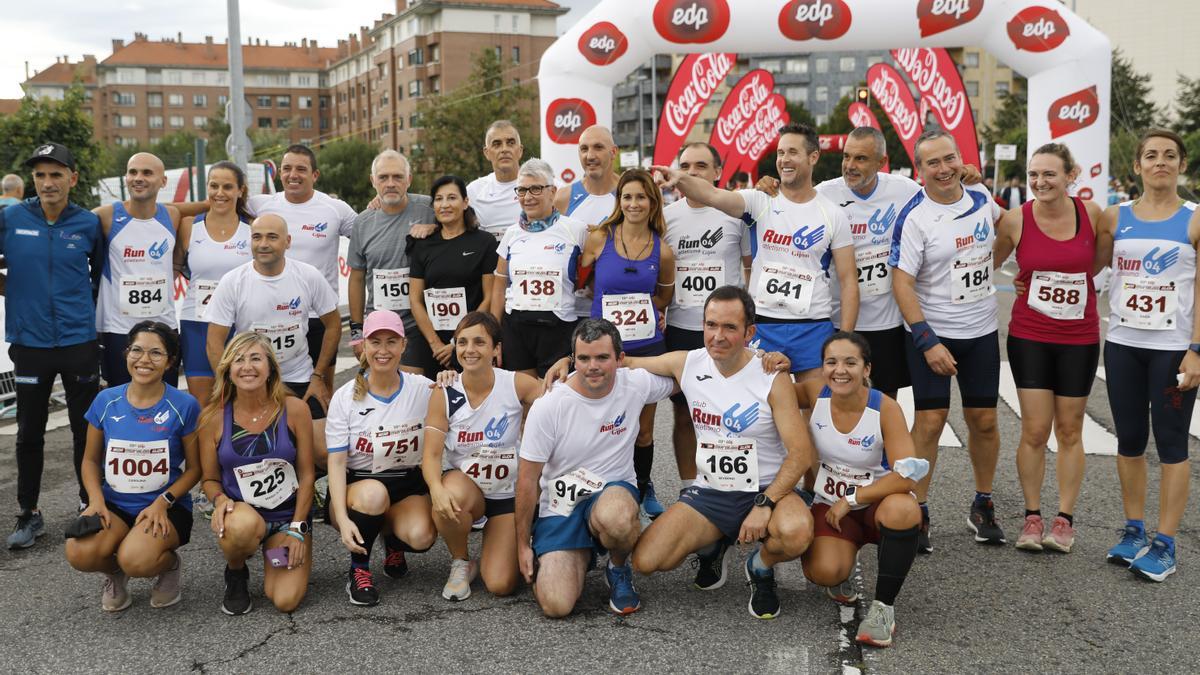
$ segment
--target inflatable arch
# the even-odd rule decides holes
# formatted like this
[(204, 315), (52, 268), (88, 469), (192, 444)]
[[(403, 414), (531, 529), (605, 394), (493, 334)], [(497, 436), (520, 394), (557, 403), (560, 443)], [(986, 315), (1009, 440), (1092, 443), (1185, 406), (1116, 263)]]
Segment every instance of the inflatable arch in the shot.
[(1109, 136), (1111, 45), (1106, 36), (1055, 0), (604, 0), (551, 46), (542, 57), (539, 72), (542, 156), (557, 170), (559, 179), (567, 184), (580, 175), (576, 143), (584, 128), (596, 123), (612, 127), (612, 88), (655, 53), (728, 52), (785, 53), (976, 45), (986, 49), (1028, 79), (1028, 152), (1050, 140), (1068, 144), (1082, 169), (1076, 188), (1079, 195), (1104, 201), (1107, 192)]

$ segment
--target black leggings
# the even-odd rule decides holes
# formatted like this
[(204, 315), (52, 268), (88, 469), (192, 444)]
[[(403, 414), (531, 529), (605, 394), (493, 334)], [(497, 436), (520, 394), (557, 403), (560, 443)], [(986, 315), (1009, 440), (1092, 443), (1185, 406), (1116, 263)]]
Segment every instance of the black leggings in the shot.
[[(1185, 392), (1178, 390), (1176, 374), (1186, 352), (1138, 348), (1106, 341), (1104, 349), (1107, 391), (1118, 438), (1118, 454), (1127, 457), (1139, 457), (1144, 455), (1151, 425), (1160, 461), (1164, 464), (1176, 464), (1188, 459), (1189, 428), (1197, 393), (1195, 389)], [(1148, 425), (1147, 407), (1150, 411)]]

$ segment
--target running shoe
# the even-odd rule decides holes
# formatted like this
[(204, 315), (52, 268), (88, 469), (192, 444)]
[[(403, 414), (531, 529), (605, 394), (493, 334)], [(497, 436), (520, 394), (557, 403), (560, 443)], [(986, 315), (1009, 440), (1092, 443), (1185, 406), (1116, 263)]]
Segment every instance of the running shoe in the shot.
[(482, 531), (486, 525), (488, 518), (485, 514), (478, 519), (473, 522), (471, 527), (472, 531)]
[[(1035, 552), (1039, 552), (1043, 550), (1043, 543), (1044, 521), (1040, 515), (1032, 514), (1025, 517), (1024, 524), (1020, 535), (1015, 545), (1016, 549)], [(1046, 534), (1047, 542), (1050, 535)]]
[(384, 571), (387, 576), (393, 579), (399, 579), (406, 575), (408, 571), (408, 567), (404, 551), (401, 548), (392, 546), (393, 537), (385, 537), (385, 554)]
[(649, 480), (641, 492), (641, 508), (649, 519), (654, 520), (665, 512), (665, 509), (657, 498), (653, 482)]
[(857, 603), (861, 596), (856, 587), (851, 580), (847, 579), (835, 587), (826, 587), (825, 592), (833, 601), (841, 605), (848, 606), (853, 606)]
[(40, 511), (23, 511), (17, 518), (17, 523), (13, 531), (7, 539), (8, 549), (24, 549), (33, 546), (37, 537), (44, 535), (45, 529), (43, 517)]
[(975, 542), (990, 545), (999, 545), (1007, 543), (1003, 531), (996, 522), (994, 507), (991, 498), (983, 501), (973, 501), (968, 518), (968, 524), (975, 534)]
[(471, 594), (471, 583), (476, 577), (478, 573), (478, 564), (474, 561), (468, 560), (452, 559), (450, 573), (442, 592), (443, 598), (450, 601), (460, 601), (468, 599)]
[(364, 567), (352, 567), (350, 571), (350, 577), (347, 582), (346, 589), (351, 604), (358, 606), (375, 606), (379, 601), (379, 593), (373, 582), (373, 576), (369, 569)]
[(696, 569), (694, 587), (705, 592), (719, 589), (725, 584), (727, 578), (728, 564), (728, 559), (727, 555), (729, 547), (728, 542), (722, 537), (718, 542), (697, 552), (694, 562)]
[(1175, 554), (1164, 541), (1156, 538), (1142, 554), (1136, 557), (1130, 565), (1130, 570), (1139, 577), (1152, 581), (1161, 582), (1176, 571), (1176, 559)]
[(313, 520), (320, 522), (331, 522), (328, 507), (329, 499), (328, 476), (324, 475), (314, 481), (313, 514)]
[(1045, 535), (1042, 541), (1042, 545), (1047, 549), (1063, 553), (1069, 553), (1073, 545), (1075, 538), (1075, 532), (1073, 527), (1067, 519), (1057, 515), (1052, 522), (1050, 530)]
[(780, 604), (776, 589), (776, 584), (773, 569), (763, 573), (754, 572), (751, 568), (751, 562), (753, 554), (745, 561), (744, 570), (748, 585), (751, 586), (751, 595), (748, 605), (749, 613), (756, 618), (767, 620), (776, 618), (780, 612)]
[(172, 568), (160, 574), (152, 585), (150, 605), (155, 608), (163, 608), (171, 606), (181, 601), (181, 574), (182, 562), (181, 555), (175, 550), (176, 563)]
[(129, 607), (132, 603), (132, 598), (128, 591), (128, 576), (122, 571), (118, 570), (115, 574), (105, 573), (102, 589), (101, 607), (104, 612), (119, 612)]
[(620, 567), (608, 565), (605, 570), (605, 576), (606, 582), (610, 589), (610, 597), (609, 606), (612, 611), (621, 615), (628, 615), (640, 609), (640, 599), (633, 582), (633, 573), (629, 561)]
[(892, 643), (896, 627), (894, 616), (894, 608), (875, 600), (870, 605), (866, 618), (860, 623), (856, 641), (861, 644), (883, 648), (889, 647)]
[(1145, 532), (1141, 529), (1128, 524), (1124, 529), (1120, 542), (1108, 550), (1106, 560), (1111, 563), (1123, 566), (1129, 566), (1135, 558), (1145, 550), (1149, 545)]
[(224, 572), (225, 588), (224, 596), (221, 608), (224, 613), (231, 616), (246, 614), (252, 609), (252, 605), (248, 590), (249, 569), (245, 566), (237, 570), (231, 569), (227, 565)]
[(204, 519), (211, 521), (214, 509), (214, 505), (209, 500), (203, 490), (197, 489), (193, 497), (193, 510), (199, 512)]
[(930, 521), (928, 515), (923, 514), (922, 521), (919, 528), (917, 540), (918, 540), (917, 552), (921, 554), (930, 554), (934, 551), (929, 537), (930, 525)]

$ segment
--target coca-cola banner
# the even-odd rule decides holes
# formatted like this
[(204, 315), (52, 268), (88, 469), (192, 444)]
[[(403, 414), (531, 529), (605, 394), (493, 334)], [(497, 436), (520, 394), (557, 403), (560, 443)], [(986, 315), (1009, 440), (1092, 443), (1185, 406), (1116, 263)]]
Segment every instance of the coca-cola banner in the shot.
[(891, 53), (901, 71), (905, 72), (920, 92), (921, 119), (925, 118), (926, 111), (932, 111), (940, 126), (951, 134), (955, 139), (963, 162), (979, 167), (981, 163), (975, 125), (969, 101), (956, 65), (945, 49), (916, 48), (892, 50)]
[(914, 149), (916, 140), (923, 127), (916, 103), (903, 76), (890, 65), (881, 63), (873, 65), (868, 71), (867, 80), (870, 92), (883, 110), (897, 134), (913, 166), (916, 166)]
[(738, 132), (724, 172), (725, 177), (731, 176), (734, 171), (745, 171), (755, 178), (757, 165), (767, 152), (774, 148), (779, 137), (779, 130), (790, 122), (790, 117), (786, 110), (786, 100), (781, 94), (772, 94), (755, 113), (753, 117)]
[[(537, 79), (541, 102), (537, 118), (542, 124), (541, 154), (554, 168), (558, 182), (567, 183), (581, 175), (576, 141), (579, 131), (592, 121), (612, 129), (621, 143), (630, 137), (629, 128), (614, 128), (614, 88), (626, 82), (631, 72), (658, 54), (711, 54), (708, 65), (721, 54), (750, 53), (790, 57), (798, 51), (815, 55), (896, 48), (900, 69), (920, 85), (925, 107), (958, 138), (966, 162), (978, 162), (971, 114), (953, 65), (931, 50), (964, 46), (985, 50), (1028, 79), (1028, 150), (1056, 138), (1069, 145), (1080, 164), (1088, 169), (1076, 184), (1102, 200), (1107, 193), (1112, 47), (1107, 37), (1071, 10), (1072, 3), (1044, 0), (592, 0), (590, 7), (541, 57)], [(886, 112), (900, 135), (922, 128), (921, 104), (908, 104), (904, 77), (876, 73), (874, 97), (882, 103), (875, 115)], [(681, 81), (670, 111), (654, 110), (665, 142), (678, 143), (706, 92), (708, 71), (692, 74), (692, 92)], [(756, 100), (733, 99), (737, 117), (729, 109), (716, 139), (729, 152), (734, 152), (738, 134), (770, 97), (770, 85), (763, 96), (761, 86), (739, 92)], [(701, 59), (697, 56), (679, 76), (690, 75)], [(658, 147), (660, 162), (673, 153)]]
[(670, 164), (684, 143), (687, 136), (693, 128), (701, 111), (736, 64), (736, 54), (728, 53), (689, 54), (681, 63), (672, 80), (664, 102), (655, 140), (654, 159), (655, 164)]
[(753, 121), (755, 117), (771, 96), (774, 85), (773, 76), (768, 71), (757, 69), (749, 72), (736, 83), (727, 96), (716, 118), (709, 141), (717, 150), (722, 159), (722, 164), (728, 166), (731, 158), (736, 151), (734, 146), (742, 129)]

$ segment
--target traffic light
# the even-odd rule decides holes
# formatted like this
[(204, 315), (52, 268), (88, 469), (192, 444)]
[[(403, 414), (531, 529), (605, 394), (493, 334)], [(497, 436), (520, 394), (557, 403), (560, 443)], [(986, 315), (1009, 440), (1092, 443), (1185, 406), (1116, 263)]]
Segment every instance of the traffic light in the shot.
[(870, 102), (870, 89), (866, 86), (859, 86), (856, 90), (855, 100), (869, 106)]

